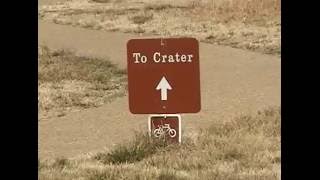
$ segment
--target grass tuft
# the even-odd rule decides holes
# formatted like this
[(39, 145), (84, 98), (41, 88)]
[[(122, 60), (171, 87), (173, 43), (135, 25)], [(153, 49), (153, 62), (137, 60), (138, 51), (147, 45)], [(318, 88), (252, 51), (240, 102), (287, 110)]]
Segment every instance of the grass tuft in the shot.
[(74, 53), (65, 49), (53, 51), (48, 51), (47, 48), (44, 48), (45, 53), (40, 56), (39, 67), (39, 79), (38, 79), (40, 83), (45, 82), (59, 82), (63, 80), (81, 80), (93, 83), (102, 83), (106, 84), (109, 82), (113, 75), (124, 75), (126, 71), (120, 70), (113, 64), (109, 61), (104, 60), (96, 58), (92, 58), (79, 56), (74, 55)]
[(77, 56), (71, 51), (63, 49), (54, 51), (44, 46), (39, 46), (38, 63), (38, 76), (39, 98), (39, 105), (40, 119), (53, 116), (62, 116), (71, 111), (93, 107), (97, 107), (112, 100), (115, 97), (124, 95), (126, 91), (126, 70), (119, 69), (113, 64), (110, 61), (96, 58)]
[(144, 9), (148, 11), (149, 10), (154, 10), (159, 11), (167, 9), (173, 8), (175, 7), (170, 4), (148, 4), (144, 6)]
[(68, 167), (70, 165), (70, 161), (67, 159), (63, 157), (60, 157), (56, 159), (55, 160), (51, 167), (55, 169), (59, 169), (61, 170)]
[(162, 170), (157, 178), (157, 180), (179, 180), (182, 178), (178, 178), (175, 172), (173, 171), (168, 170), (166, 169), (167, 170)]
[(128, 18), (135, 24), (143, 24), (153, 19), (153, 13), (150, 13), (144, 12), (142, 13)]
[(114, 173), (110, 173), (105, 171), (93, 170), (89, 170), (87, 173), (87, 178), (85, 179), (92, 180), (114, 180), (118, 179), (117, 176), (118, 175)]
[(149, 137), (149, 135), (148, 134), (136, 133), (135, 137), (132, 141), (127, 144), (118, 145), (118, 146), (114, 148), (111, 152), (107, 153), (99, 153), (93, 158), (95, 159), (102, 162), (102, 163), (107, 164), (111, 163), (114, 164), (127, 163), (131, 163), (143, 160), (145, 158), (168, 146), (169, 142), (164, 139), (158, 139)]
[(90, 0), (97, 3), (110, 3), (112, 1), (110, 0)]

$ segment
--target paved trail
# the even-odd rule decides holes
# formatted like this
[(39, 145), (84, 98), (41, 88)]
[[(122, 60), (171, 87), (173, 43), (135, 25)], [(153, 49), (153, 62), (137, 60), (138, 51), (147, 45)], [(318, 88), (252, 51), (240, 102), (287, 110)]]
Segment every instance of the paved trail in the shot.
[[(200, 128), (204, 128), (214, 121), (221, 121), (228, 120), (242, 113), (253, 113), (262, 108), (275, 105), (280, 105), (281, 62), (279, 57), (267, 55), (236, 49), (208, 44), (204, 43), (200, 43), (200, 65), (202, 109), (200, 113), (196, 114), (182, 114), (182, 124), (184, 132), (195, 132)], [(128, 108), (128, 99), (126, 95), (110, 103), (97, 108), (88, 109), (80, 112), (70, 113), (63, 117), (44, 120), (39, 122), (39, 154), (40, 158), (48, 158), (60, 156), (72, 157), (85, 153), (102, 150), (104, 147), (111, 148), (113, 144), (132, 138), (134, 130), (147, 130), (147, 115), (131, 115)], [(39, 44), (44, 44), (51, 48), (66, 48), (74, 50), (77, 54), (108, 58), (122, 68), (126, 68), (126, 43), (129, 38), (137, 38), (137, 35), (112, 32), (105, 32), (60, 25), (39, 21)]]

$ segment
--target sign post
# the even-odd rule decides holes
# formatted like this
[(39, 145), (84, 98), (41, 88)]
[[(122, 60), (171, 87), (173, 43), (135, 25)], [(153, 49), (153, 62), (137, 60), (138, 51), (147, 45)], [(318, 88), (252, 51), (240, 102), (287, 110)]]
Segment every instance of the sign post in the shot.
[(159, 114), (150, 116), (149, 122), (156, 122), (160, 113), (168, 125), (161, 125), (172, 133), (173, 123), (180, 122), (178, 126), (177, 133), (180, 137), (179, 143), (181, 140), (181, 117), (177, 113), (195, 113), (199, 112), (201, 108), (200, 95), (200, 82), (199, 47), (198, 41), (193, 38), (160, 38), (156, 39), (132, 39), (127, 42), (127, 61), (129, 109), (132, 114)]

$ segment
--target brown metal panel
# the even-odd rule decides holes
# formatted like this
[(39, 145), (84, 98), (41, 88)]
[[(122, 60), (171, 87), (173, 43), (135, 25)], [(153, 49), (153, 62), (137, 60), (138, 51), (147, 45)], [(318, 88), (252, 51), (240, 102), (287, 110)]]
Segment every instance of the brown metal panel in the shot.
[[(199, 45), (197, 40), (193, 38), (170, 38), (166, 39), (132, 39), (127, 42), (128, 80), (129, 102), (129, 109), (134, 114), (155, 114), (178, 113), (195, 113), (199, 112), (201, 108), (200, 97), (200, 78), (199, 55)], [(162, 79), (163, 83), (159, 83)]]

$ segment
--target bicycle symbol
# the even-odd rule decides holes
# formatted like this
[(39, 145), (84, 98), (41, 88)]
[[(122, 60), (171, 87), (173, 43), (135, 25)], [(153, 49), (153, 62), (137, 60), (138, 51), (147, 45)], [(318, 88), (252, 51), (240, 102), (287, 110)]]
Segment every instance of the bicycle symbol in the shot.
[(172, 138), (176, 136), (176, 130), (171, 128), (169, 124), (165, 124), (163, 125), (159, 125), (158, 128), (155, 129), (154, 132), (153, 131), (155, 137), (159, 137), (165, 134), (165, 133), (170, 134), (168, 135)]

